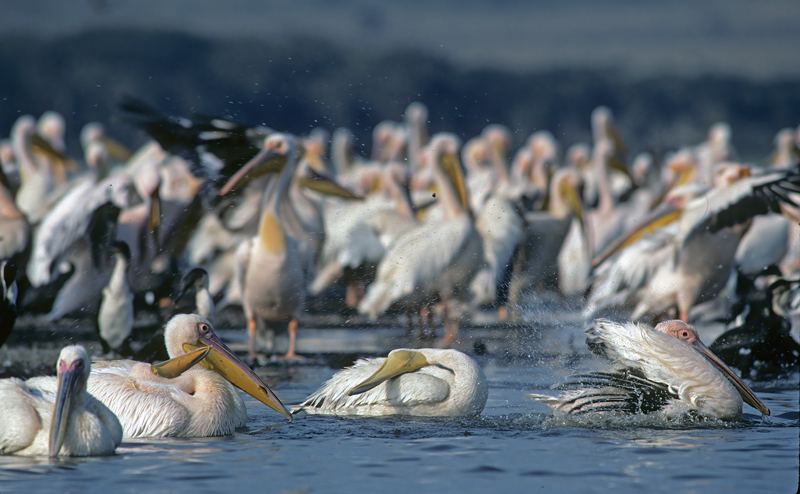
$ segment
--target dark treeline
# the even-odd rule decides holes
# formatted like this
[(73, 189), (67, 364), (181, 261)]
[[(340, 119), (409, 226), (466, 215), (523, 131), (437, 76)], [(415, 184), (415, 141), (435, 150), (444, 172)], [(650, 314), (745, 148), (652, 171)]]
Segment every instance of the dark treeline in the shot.
[(710, 125), (723, 119), (732, 125), (734, 144), (745, 159), (760, 160), (771, 151), (773, 136), (780, 128), (800, 124), (800, 81), (757, 82), (740, 79), (708, 76), (689, 78), (668, 75), (634, 79), (612, 70), (557, 70), (524, 74), (491, 70), (460, 70), (446, 61), (414, 52), (377, 55), (366, 46), (360, 50), (346, 50), (321, 41), (301, 40), (279, 44), (244, 40), (212, 41), (180, 34), (124, 31), (91, 33), (48, 41), (25, 38), (4, 38), (0, 43), (0, 136), (6, 136), (15, 119), (22, 113), (38, 114), (53, 108), (68, 118), (70, 146), (76, 152), (79, 126), (94, 120), (106, 123), (112, 135), (135, 146), (144, 140), (142, 133), (115, 119), (115, 105), (121, 93), (136, 95), (172, 114), (187, 115), (193, 112), (225, 116), (247, 124), (262, 124), (303, 135), (315, 126), (352, 128), (362, 145), (368, 145), (371, 128), (382, 119), (400, 119), (407, 104), (416, 99), (429, 105), (431, 131), (450, 130), (466, 138), (478, 133), (487, 123), (504, 123), (516, 133), (518, 144), (534, 130), (548, 129), (565, 145), (589, 138), (589, 116), (594, 107), (603, 103), (613, 110), (622, 131), (634, 150), (648, 149), (658, 155), (682, 145), (701, 141)]

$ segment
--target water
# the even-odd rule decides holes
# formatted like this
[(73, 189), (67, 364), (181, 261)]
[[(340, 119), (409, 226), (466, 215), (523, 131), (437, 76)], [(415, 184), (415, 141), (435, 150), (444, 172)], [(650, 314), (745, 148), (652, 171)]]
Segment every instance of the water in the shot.
[[(563, 491), (633, 493), (646, 492), (797, 492), (798, 482), (799, 423), (798, 378), (753, 387), (774, 415), (764, 422), (745, 404), (745, 419), (739, 424), (705, 423), (666, 424), (643, 418), (578, 424), (554, 419), (545, 406), (525, 398), (525, 392), (543, 392), (572, 372), (595, 364), (589, 359), (573, 362), (529, 359), (501, 360), (484, 358), (480, 361), (490, 381), (489, 401), (481, 417), (467, 420), (409, 419), (351, 419), (300, 415), (290, 425), (281, 416), (245, 395), (249, 414), (248, 426), (232, 437), (192, 439), (144, 439), (125, 442), (112, 457), (49, 460), (45, 458), (0, 457), (0, 493), (21, 492), (233, 492), (307, 493), (318, 492), (439, 492), (541, 492)], [(259, 370), (286, 404), (297, 403), (336, 371), (323, 366), (298, 366), (275, 374), (267, 368)]]

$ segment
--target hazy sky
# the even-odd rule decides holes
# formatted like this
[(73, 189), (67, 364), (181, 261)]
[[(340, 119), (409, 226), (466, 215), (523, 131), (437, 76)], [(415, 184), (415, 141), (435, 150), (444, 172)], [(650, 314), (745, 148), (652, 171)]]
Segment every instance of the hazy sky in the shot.
[(500, 0), (485, 2), (474, 0), (408, 0), (393, 3), (362, 0), (307, 0), (289, 1), (236, 0), (230, 1), (190, 0), (88, 0), (67, 2), (60, 0), (13, 0), (4, 2), (0, 22), (0, 33), (57, 36), (98, 28), (139, 27), (162, 30), (177, 30), (208, 37), (256, 37), (270, 41), (304, 37), (313, 37), (379, 52), (412, 48), (443, 56), (457, 64), (470, 67), (490, 67), (524, 71), (557, 67), (616, 67), (633, 74), (669, 73), (742, 75), (753, 78), (768, 79), (800, 76), (800, 4), (795, 0), (706, 0), (647, 1), (619, 0), (601, 2)]

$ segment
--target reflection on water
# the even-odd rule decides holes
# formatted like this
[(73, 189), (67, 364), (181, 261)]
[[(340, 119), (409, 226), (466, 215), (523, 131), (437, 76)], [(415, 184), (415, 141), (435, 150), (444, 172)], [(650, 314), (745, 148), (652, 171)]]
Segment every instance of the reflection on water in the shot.
[[(490, 396), (482, 417), (456, 420), (426, 419), (309, 417), (301, 415), (291, 424), (245, 394), (250, 423), (233, 437), (189, 439), (141, 439), (126, 441), (114, 457), (50, 460), (43, 458), (0, 457), (0, 492), (171, 492), (191, 490), (199, 492), (348, 492), (400, 492), (412, 485), (419, 492), (531, 492), (550, 490), (637, 492), (707, 492), (724, 489), (734, 492), (795, 492), (798, 479), (798, 397), (798, 377), (762, 386), (755, 391), (775, 413), (765, 421), (745, 405), (745, 419), (739, 423), (706, 422), (668, 423), (647, 417), (583, 420), (554, 418), (546, 406), (524, 398), (526, 393), (543, 392), (573, 369), (556, 362), (534, 361), (510, 362), (482, 361), (490, 384)], [(336, 371), (325, 366), (300, 366), (276, 379), (275, 392), (288, 404), (298, 403)], [(592, 364), (588, 361), (576, 364), (585, 367)]]

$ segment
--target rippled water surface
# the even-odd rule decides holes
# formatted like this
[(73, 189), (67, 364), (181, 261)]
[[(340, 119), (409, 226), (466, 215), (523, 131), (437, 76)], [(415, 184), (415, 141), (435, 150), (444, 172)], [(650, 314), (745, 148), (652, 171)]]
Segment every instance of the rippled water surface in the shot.
[[(523, 360), (500, 362), (486, 358), (481, 362), (490, 381), (489, 401), (482, 416), (471, 420), (353, 419), (299, 416), (291, 424), (247, 395), (249, 424), (234, 436), (225, 438), (136, 440), (124, 443), (113, 457), (49, 461), (43, 458), (0, 457), (0, 492), (276, 492), (406, 492), (410, 486), (415, 492), (533, 492), (569, 489), (582, 492), (613, 491), (617, 493), (659, 492), (796, 492), (798, 484), (798, 378), (753, 387), (774, 415), (765, 422), (745, 404), (745, 420), (738, 424), (668, 424), (650, 420), (604, 421), (576, 424), (554, 419), (546, 407), (525, 398), (525, 392), (542, 392), (574, 370), (593, 364), (589, 360), (567, 365), (558, 361)], [(336, 371), (323, 366), (299, 366), (289, 369), (260, 369), (284, 403), (297, 403)]]

